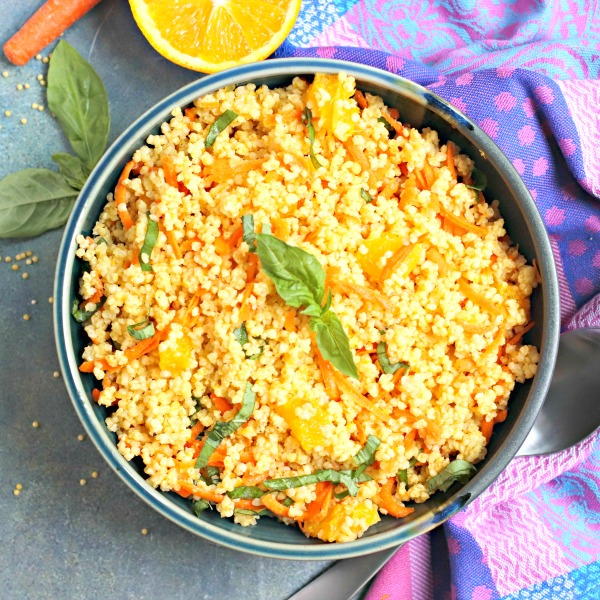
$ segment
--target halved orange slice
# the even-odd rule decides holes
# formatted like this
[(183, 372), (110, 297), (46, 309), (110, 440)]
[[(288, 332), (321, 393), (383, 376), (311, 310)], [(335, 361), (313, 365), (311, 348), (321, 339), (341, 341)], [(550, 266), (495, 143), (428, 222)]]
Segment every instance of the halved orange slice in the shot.
[(206, 73), (219, 71), (237, 65), (264, 59), (279, 47), (293, 26), (300, 8), (301, 0), (129, 0), (135, 20), (149, 43), (164, 57), (184, 67)]

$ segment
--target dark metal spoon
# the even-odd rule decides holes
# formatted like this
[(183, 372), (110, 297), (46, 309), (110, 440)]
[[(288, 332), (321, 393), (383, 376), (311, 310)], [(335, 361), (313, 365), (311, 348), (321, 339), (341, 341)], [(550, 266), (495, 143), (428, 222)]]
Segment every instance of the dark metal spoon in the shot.
[[(528, 436), (516, 456), (551, 454), (567, 448), (591, 435), (600, 424), (600, 329), (581, 329), (562, 334), (553, 378), (545, 401)], [(395, 547), (370, 555), (339, 561), (287, 600), (351, 600), (387, 562), (399, 548)]]

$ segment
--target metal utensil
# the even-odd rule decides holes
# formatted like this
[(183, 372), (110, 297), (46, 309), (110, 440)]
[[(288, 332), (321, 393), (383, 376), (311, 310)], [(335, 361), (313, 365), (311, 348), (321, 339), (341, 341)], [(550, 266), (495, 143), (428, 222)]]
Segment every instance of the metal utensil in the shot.
[[(557, 359), (551, 385), (544, 403), (529, 434), (516, 456), (542, 455), (559, 451), (569, 447), (589, 436), (600, 424), (600, 329), (582, 329), (561, 334)], [(339, 561), (287, 600), (350, 600), (382, 568), (399, 548), (395, 547), (370, 555)]]

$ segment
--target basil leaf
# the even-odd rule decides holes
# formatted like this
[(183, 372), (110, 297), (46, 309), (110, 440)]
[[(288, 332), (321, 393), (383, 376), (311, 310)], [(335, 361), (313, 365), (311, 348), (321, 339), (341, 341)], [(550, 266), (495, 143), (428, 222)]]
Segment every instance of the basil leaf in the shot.
[(71, 313), (74, 319), (79, 323), (86, 321), (102, 307), (106, 300), (104, 297), (101, 301), (94, 305), (94, 308), (88, 311), (81, 309), (78, 300), (76, 299), (73, 301)]
[(302, 114), (302, 119), (307, 129), (308, 137), (310, 145), (310, 150), (309, 155), (314, 168), (318, 168), (323, 166), (319, 161), (315, 155), (314, 152), (315, 130), (312, 121), (312, 114), (311, 110), (306, 106)]
[(297, 308), (314, 304), (320, 306), (324, 295), (325, 273), (319, 261), (312, 255), (296, 247), (289, 245), (270, 234), (257, 234), (258, 246), (257, 252), (261, 263), (261, 267), (274, 283), (278, 294), (288, 305)]
[(100, 78), (88, 62), (84, 60), (74, 48), (62, 39), (53, 50), (48, 72), (48, 85), (47, 96), (49, 108), (58, 120), (75, 153), (90, 171), (103, 153), (107, 142), (110, 124), (108, 97), (104, 86)]
[(256, 238), (254, 222), (254, 217), (252, 214), (242, 215), (243, 240), (249, 247), (249, 252), (256, 253)]
[(397, 371), (402, 368), (409, 369), (409, 364), (405, 362), (401, 361), (395, 363), (391, 363), (387, 354), (387, 342), (379, 342), (377, 346), (377, 354), (379, 363), (383, 372), (387, 374), (393, 374)]
[(83, 163), (79, 157), (66, 153), (57, 153), (52, 155), (52, 160), (58, 165), (60, 173), (62, 174), (66, 182), (75, 189), (80, 190), (83, 186), (90, 172), (90, 171)]
[(228, 109), (219, 116), (209, 128), (205, 141), (205, 148), (210, 148), (214, 143), (218, 135), (229, 126), (232, 121), (239, 116), (233, 111)]
[(369, 435), (366, 442), (364, 447), (354, 456), (354, 462), (358, 465), (370, 465), (374, 462), (375, 458), (375, 453), (381, 442), (377, 437), (373, 435)]
[(192, 508), (195, 514), (199, 517), (201, 513), (207, 509), (212, 508), (209, 502), (203, 499), (195, 500), (192, 504)]
[(473, 168), (471, 174), (471, 184), (464, 184), (470, 188), (479, 191), (483, 191), (487, 186), (487, 178), (485, 174), (477, 168)]
[(140, 266), (143, 271), (153, 271), (150, 261), (151, 254), (157, 240), (159, 231), (158, 223), (151, 218), (148, 213), (147, 222), (147, 227), (143, 244), (139, 254), (139, 260)]
[(342, 499), (350, 495), (348, 490), (343, 490), (342, 492), (336, 493), (334, 495), (336, 499)]
[(205, 442), (195, 463), (195, 467), (200, 469), (206, 466), (211, 455), (225, 437), (232, 435), (235, 431), (249, 419), (253, 412), (255, 404), (255, 394), (250, 383), (247, 381), (240, 411), (229, 421), (216, 423), (214, 427), (206, 434)]
[(437, 491), (447, 491), (454, 482), (466, 483), (476, 472), (476, 467), (468, 461), (457, 459), (452, 461), (437, 475), (428, 480), (426, 485), (430, 493)]
[(294, 502), (291, 497), (287, 497), (281, 502), (284, 506), (288, 507), (292, 506), (294, 503)]
[(139, 340), (143, 340), (153, 336), (155, 333), (155, 328), (152, 322), (149, 321), (149, 319), (145, 319), (144, 321), (127, 326), (127, 331), (134, 339)]
[(256, 486), (240, 486), (226, 493), (231, 499), (253, 499), (262, 497), (266, 492), (258, 487)]
[(360, 193), (361, 198), (367, 203), (371, 203), (373, 200), (372, 196), (370, 194), (365, 188), (361, 188)]
[(358, 375), (349, 344), (348, 338), (338, 317), (333, 312), (329, 311), (318, 317), (311, 317), (309, 325), (315, 332), (318, 346), (323, 357), (330, 362), (341, 372), (358, 380)]
[(380, 117), (376, 120), (381, 123), (385, 126), (388, 131), (388, 134), (389, 138), (394, 138), (396, 134), (396, 132), (392, 125), (383, 117)]
[(78, 192), (67, 184), (63, 176), (53, 171), (46, 169), (27, 169), (8, 175), (0, 181), (0, 238), (36, 236), (46, 231), (63, 225), (67, 220)]
[(98, 245), (102, 244), (109, 245), (107, 240), (103, 237), (100, 237), (96, 239), (96, 244)]

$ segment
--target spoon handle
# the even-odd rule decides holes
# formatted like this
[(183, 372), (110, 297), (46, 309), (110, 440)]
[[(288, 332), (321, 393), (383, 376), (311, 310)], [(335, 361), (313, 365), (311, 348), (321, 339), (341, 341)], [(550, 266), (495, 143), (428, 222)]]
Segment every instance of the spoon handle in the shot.
[(400, 547), (396, 547), (368, 555), (339, 561), (293, 595), (287, 600), (315, 600), (319, 599), (336, 600), (347, 600), (351, 598), (376, 574), (395, 553)]

